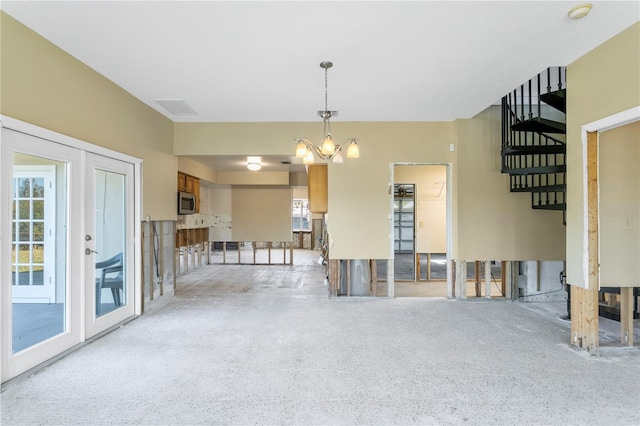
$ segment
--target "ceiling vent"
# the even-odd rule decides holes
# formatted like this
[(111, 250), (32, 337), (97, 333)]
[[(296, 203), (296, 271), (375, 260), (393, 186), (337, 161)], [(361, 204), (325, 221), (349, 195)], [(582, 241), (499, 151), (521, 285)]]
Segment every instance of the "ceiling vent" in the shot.
[(193, 115), (197, 115), (196, 111), (184, 101), (180, 99), (158, 99), (154, 100), (172, 114), (178, 116)]

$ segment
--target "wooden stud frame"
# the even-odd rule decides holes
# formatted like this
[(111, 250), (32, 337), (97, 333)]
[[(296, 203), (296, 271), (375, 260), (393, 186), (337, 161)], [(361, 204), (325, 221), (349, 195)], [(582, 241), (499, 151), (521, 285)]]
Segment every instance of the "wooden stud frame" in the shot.
[(588, 236), (588, 289), (575, 286), (571, 287), (571, 344), (586, 350), (592, 354), (597, 354), (599, 347), (599, 318), (598, 293), (599, 287), (598, 242), (598, 179), (597, 172), (598, 132), (588, 132), (587, 137), (587, 194), (588, 216), (587, 228)]

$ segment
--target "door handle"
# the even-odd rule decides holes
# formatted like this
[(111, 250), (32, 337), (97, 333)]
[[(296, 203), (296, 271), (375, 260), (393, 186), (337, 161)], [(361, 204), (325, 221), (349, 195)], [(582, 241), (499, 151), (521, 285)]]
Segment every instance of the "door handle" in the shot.
[(98, 252), (94, 250), (87, 248), (85, 250), (85, 254), (88, 255), (92, 254), (93, 253), (99, 254), (98, 253)]

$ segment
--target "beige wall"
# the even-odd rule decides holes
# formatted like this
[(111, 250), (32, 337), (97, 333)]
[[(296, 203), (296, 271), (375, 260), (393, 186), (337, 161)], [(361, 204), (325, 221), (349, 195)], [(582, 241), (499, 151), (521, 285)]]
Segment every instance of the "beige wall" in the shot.
[(232, 241), (292, 241), (292, 188), (273, 188), (233, 187), (231, 199), (232, 207)]
[(501, 140), (500, 123), (501, 115), (499, 106), (493, 106), (471, 119), (458, 121), (457, 162), (458, 183), (457, 187), (458, 217), (457, 260), (563, 260), (565, 253), (565, 243), (562, 211), (532, 210), (529, 193), (511, 193), (509, 189), (509, 176), (500, 172), (501, 165), (500, 152)]
[(285, 186), (289, 185), (289, 172), (285, 171), (274, 171), (270, 172), (266, 171), (219, 171), (217, 174), (217, 179), (216, 183), (220, 184), (241, 185), (283, 185)]
[(640, 121), (600, 133), (599, 142), (598, 176), (599, 190), (599, 217), (600, 287), (640, 287), (640, 214)]
[[(332, 124), (334, 135), (339, 139), (353, 136), (359, 137), (360, 159), (346, 159), (344, 164), (329, 163), (329, 212), (326, 217), (331, 239), (331, 254), (333, 258), (370, 259), (388, 259), (392, 245), (390, 189), (392, 182), (391, 171), (395, 163), (451, 164), (453, 169), (451, 186), (453, 205), (453, 257), (468, 260), (484, 259), (507, 260), (563, 260), (565, 251), (562, 212), (534, 211), (530, 206), (530, 195), (509, 193), (508, 176), (500, 174), (500, 107), (492, 107), (472, 119), (449, 122), (381, 122), (377, 123), (337, 122)], [(254, 154), (257, 134), (274, 155), (291, 155), (295, 147), (294, 136), (316, 134), (321, 123), (210, 123), (206, 124), (176, 123), (174, 144), (177, 154), (242, 155)], [(451, 143), (455, 143), (455, 152), (448, 149)]]
[(416, 185), (415, 204), (415, 219), (416, 253), (446, 253), (446, 166), (438, 165), (402, 165), (394, 167), (394, 183), (407, 183)]
[(215, 183), (217, 180), (217, 171), (208, 167), (189, 158), (183, 157), (178, 157), (178, 170), (189, 175), (194, 176), (209, 182)]
[(585, 168), (582, 155), (581, 126), (640, 105), (640, 22), (634, 25), (577, 60), (567, 67), (567, 188), (567, 282), (572, 285), (585, 287), (585, 278), (583, 274), (584, 233), (583, 212), (584, 195), (583, 176)]
[(172, 154), (172, 142), (173, 126), (171, 121), (139, 101), (119, 87), (4, 13), (0, 11), (1, 50), (0, 67), (2, 79), (0, 85), (2, 96), (0, 107), (1, 114), (17, 119), (97, 145), (143, 159), (143, 217), (150, 216), (154, 220), (176, 220), (176, 199), (175, 195), (177, 160)]

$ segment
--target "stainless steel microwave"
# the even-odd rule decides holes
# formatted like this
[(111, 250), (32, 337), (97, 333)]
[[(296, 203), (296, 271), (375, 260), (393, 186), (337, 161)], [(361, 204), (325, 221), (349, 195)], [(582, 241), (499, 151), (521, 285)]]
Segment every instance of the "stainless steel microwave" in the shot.
[(193, 194), (185, 192), (178, 192), (178, 214), (183, 215), (196, 213), (196, 196)]

